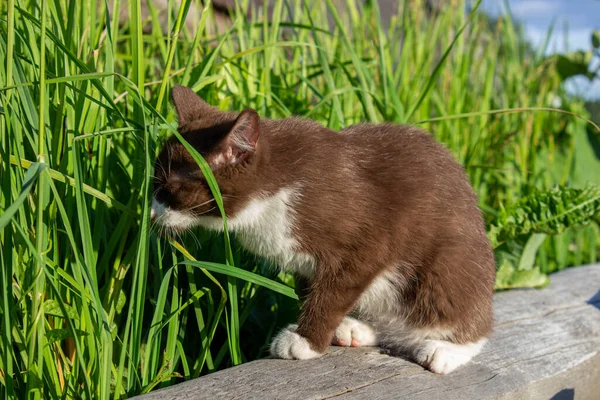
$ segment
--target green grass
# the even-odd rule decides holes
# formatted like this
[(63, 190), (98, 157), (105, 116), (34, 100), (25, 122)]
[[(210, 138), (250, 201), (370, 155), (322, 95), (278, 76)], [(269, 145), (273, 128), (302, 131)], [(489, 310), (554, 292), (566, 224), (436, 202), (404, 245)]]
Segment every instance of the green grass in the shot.
[[(189, 85), (210, 103), (231, 111), (253, 106), (263, 117), (307, 116), (335, 129), (366, 120), (418, 124), (446, 144), (466, 169), (475, 188), (502, 265), (498, 288), (544, 285), (546, 273), (597, 260), (599, 249), (600, 192), (593, 186), (583, 189), (587, 182), (600, 184), (600, 164), (592, 146), (598, 143), (598, 131), (588, 123), (583, 101), (567, 96), (553, 62), (532, 51), (510, 17), (493, 22), (480, 13), (465, 15), (461, 2), (430, 20), (417, 2), (399, 10), (387, 29), (380, 23), (377, 8), (360, 10), (349, 0), (347, 13), (333, 13), (331, 33), (325, 15), (334, 9), (332, 2), (275, 2), (273, 20), (235, 18), (227, 32), (215, 31), (212, 10), (204, 11), (196, 33), (181, 29), (190, 1), (173, 8), (168, 28), (173, 34), (164, 37), (155, 18), (151, 35), (142, 33), (140, 1), (129, 1), (130, 23), (119, 28), (116, 17), (107, 22), (104, 0), (83, 8), (79, 2), (10, 0), (0, 5), (0, 209), (0, 251), (2, 296), (0, 302), (0, 394), (16, 398), (122, 398), (260, 357), (277, 327), (294, 319), (298, 306), (291, 276), (278, 274), (265, 262), (243, 252), (229, 237), (195, 231), (174, 240), (158, 237), (150, 227), (149, 212), (154, 156), (167, 136), (174, 134), (174, 113), (166, 100), (173, 84)], [(218, 189), (204, 160), (197, 158), (218, 198)], [(561, 99), (564, 113), (549, 109), (556, 98)]]

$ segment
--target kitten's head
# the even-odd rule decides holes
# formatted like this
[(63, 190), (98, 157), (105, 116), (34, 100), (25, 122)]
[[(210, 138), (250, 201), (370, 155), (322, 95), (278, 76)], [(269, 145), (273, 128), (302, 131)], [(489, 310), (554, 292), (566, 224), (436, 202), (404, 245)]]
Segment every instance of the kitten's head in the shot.
[[(244, 186), (245, 176), (252, 173), (256, 156), (259, 133), (259, 116), (254, 110), (249, 109), (239, 113), (222, 112), (206, 103), (189, 88), (177, 86), (172, 91), (172, 99), (178, 115), (180, 133), (206, 160), (217, 180), (224, 202), (226, 212), (247, 195)], [(154, 186), (155, 191), (152, 202), (151, 218), (161, 225), (176, 231), (185, 229), (211, 219), (200, 217), (218, 217), (220, 213), (206, 180), (193, 158), (174, 135), (166, 142), (155, 163)]]

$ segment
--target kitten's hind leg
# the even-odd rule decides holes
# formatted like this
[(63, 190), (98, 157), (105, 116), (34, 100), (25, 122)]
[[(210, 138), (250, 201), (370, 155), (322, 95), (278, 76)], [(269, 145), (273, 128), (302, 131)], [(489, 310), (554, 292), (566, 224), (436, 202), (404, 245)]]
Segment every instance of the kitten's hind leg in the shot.
[(479, 354), (487, 339), (482, 339), (473, 343), (457, 344), (443, 340), (431, 340), (427, 339), (422, 341), (417, 342), (412, 350), (414, 360), (424, 367), (435, 373), (442, 374), (447, 374), (467, 363), (475, 356)]
[(365, 323), (356, 319), (349, 317), (345, 317), (341, 324), (340, 324), (336, 330), (332, 340), (332, 344), (340, 346), (346, 346), (358, 347), (365, 346), (377, 346), (378, 342), (377, 335), (374, 329)]

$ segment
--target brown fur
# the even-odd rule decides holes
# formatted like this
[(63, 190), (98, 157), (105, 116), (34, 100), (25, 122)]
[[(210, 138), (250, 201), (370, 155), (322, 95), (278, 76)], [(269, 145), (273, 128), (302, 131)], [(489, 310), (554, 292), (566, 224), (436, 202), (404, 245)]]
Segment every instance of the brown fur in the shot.
[[(255, 113), (244, 116), (257, 123), (258, 132), (248, 132), (248, 128), (235, 128), (238, 113), (222, 112), (204, 103), (190, 89), (175, 87), (173, 94), (183, 136), (212, 164), (232, 145), (230, 131), (236, 129), (246, 135), (258, 134), (254, 151), (237, 150), (235, 165), (213, 165), (213, 171), (223, 194), (226, 213), (231, 218), (259, 193), (274, 194), (280, 189), (301, 183), (301, 199), (294, 205), (295, 217), (294, 234), (302, 250), (317, 259), (316, 275), (310, 280), (309, 293), (301, 310), (297, 333), (306, 338), (314, 350), (321, 352), (328, 346), (336, 328), (375, 278), (385, 271), (395, 271), (404, 283), (397, 287), (399, 304), (407, 324), (414, 328), (445, 329), (452, 333), (449, 340), (459, 344), (476, 341), (488, 335), (492, 327), (491, 303), (495, 270), (494, 259), (474, 193), (462, 168), (444, 147), (434, 141), (430, 135), (414, 127), (389, 124), (358, 124), (338, 132), (332, 131), (313, 121), (297, 118), (279, 120), (259, 119)], [(212, 198), (202, 175), (184, 147), (172, 138), (159, 157), (155, 185), (158, 190), (157, 199), (179, 210), (187, 210)], [(219, 215), (209, 204), (192, 210), (197, 214)]]

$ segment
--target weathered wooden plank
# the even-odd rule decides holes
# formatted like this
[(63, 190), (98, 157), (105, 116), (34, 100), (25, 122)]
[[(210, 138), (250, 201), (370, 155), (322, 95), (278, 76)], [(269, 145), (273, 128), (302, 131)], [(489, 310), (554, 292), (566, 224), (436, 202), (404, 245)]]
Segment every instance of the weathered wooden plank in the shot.
[(383, 354), (372, 348), (343, 348), (331, 347), (325, 356), (317, 360), (297, 361), (268, 359), (256, 361), (154, 392), (140, 398), (144, 400), (193, 399), (349, 399), (513, 399), (517, 398), (548, 399), (556, 395), (555, 399), (600, 399), (600, 265), (574, 268), (552, 275), (550, 287), (540, 290), (517, 290), (496, 294), (494, 302), (496, 325), (492, 339), (481, 354), (468, 365), (447, 376), (435, 375), (410, 362)]

